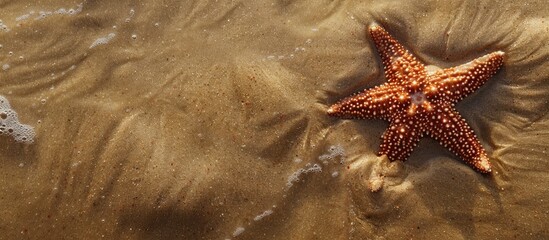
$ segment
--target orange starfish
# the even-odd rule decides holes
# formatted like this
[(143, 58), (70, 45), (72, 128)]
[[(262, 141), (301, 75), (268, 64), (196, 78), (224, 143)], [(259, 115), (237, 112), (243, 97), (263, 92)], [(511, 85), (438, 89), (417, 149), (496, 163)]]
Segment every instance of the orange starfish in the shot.
[(438, 141), (475, 169), (483, 173), (491, 173), (491, 165), (484, 149), (471, 128), (454, 108), (454, 104), (482, 86), (502, 66), (504, 53), (500, 51), (494, 52), (476, 59), (468, 63), (455, 67), (431, 72), (380, 26), (373, 24), (369, 29), (383, 63), (387, 83), (361, 92), (337, 102), (328, 109), (328, 115), (344, 118), (360, 118), (364, 119), (377, 118), (388, 120), (390, 125), (383, 135), (379, 155), (387, 155), (389, 160), (393, 161), (398, 160), (405, 161), (425, 133)]

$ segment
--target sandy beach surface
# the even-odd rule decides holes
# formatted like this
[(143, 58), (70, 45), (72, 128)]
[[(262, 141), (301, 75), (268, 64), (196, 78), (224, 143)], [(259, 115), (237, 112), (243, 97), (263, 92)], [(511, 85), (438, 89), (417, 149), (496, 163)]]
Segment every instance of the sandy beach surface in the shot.
[[(34, 127), (36, 135), (32, 144), (23, 144), (6, 135), (0, 136), (0, 239), (545, 239), (549, 238), (549, 6), (546, 1), (236, 1), (144, 1), (0, 0), (0, 93), (17, 113), (20, 122)], [(494, 51), (505, 51), (505, 64), (487, 84), (455, 106), (478, 135), (493, 165), (493, 174), (479, 174), (432, 139), (424, 137), (407, 162), (389, 162), (385, 156), (376, 156), (381, 136), (389, 124), (381, 120), (342, 120), (327, 116), (326, 109), (340, 98), (385, 82), (379, 56), (366, 29), (372, 22), (381, 25), (423, 62), (443, 68), (457, 66)]]

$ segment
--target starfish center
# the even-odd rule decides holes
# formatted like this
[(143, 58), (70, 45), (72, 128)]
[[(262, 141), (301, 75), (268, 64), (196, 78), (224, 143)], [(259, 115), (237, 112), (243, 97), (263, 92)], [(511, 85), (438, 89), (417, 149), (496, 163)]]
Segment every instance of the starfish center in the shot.
[(421, 106), (426, 100), (426, 96), (422, 91), (418, 91), (411, 94), (411, 100), (413, 104), (419, 105)]
[(426, 94), (422, 91), (416, 91), (409, 95), (410, 97), (410, 101), (411, 103), (407, 111), (409, 115), (413, 115), (417, 113), (420, 108), (430, 111), (433, 110), (431, 103), (427, 100), (427, 98)]

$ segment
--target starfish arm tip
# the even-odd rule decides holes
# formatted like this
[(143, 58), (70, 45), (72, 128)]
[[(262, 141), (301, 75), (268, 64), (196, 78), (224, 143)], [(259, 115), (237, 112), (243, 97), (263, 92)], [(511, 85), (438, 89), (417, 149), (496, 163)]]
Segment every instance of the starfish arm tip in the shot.
[(503, 56), (505, 55), (505, 52), (501, 51), (497, 51), (493, 53), (496, 55)]
[(370, 23), (370, 24), (368, 28), (370, 30), (375, 30), (380, 27), (380, 25), (374, 22)]
[(487, 156), (481, 156), (479, 160), (479, 161), (476, 162), (475, 167), (482, 172), (487, 174), (492, 172), (491, 167), (491, 165)]

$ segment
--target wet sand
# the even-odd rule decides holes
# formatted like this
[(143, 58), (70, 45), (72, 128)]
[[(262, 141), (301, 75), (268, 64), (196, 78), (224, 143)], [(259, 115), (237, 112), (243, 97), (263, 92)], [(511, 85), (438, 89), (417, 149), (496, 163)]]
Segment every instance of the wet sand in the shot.
[[(545, 1), (480, 1), (458, 2), (432, 1), (194, 1), (49, 1), (0, 1), (0, 95), (6, 96), (22, 123), (32, 125), (37, 134), (33, 144), (21, 144), (6, 136), (0, 136), (0, 227), (1, 239), (223, 239), (472, 239), (548, 239), (549, 205), (549, 114), (549, 36), (548, 7)], [(388, 124), (380, 120), (341, 120), (328, 117), (325, 109), (338, 99), (385, 81), (377, 52), (365, 28), (373, 21), (383, 26), (424, 63), (449, 68), (494, 51), (506, 52), (504, 67), (486, 85), (457, 105), (487, 150), (494, 169), (490, 176), (477, 173), (433, 140), (425, 137), (407, 162), (392, 162), (376, 155), (381, 135)]]

